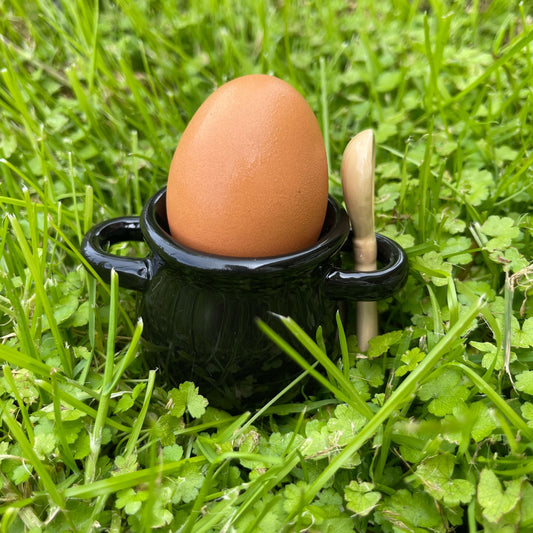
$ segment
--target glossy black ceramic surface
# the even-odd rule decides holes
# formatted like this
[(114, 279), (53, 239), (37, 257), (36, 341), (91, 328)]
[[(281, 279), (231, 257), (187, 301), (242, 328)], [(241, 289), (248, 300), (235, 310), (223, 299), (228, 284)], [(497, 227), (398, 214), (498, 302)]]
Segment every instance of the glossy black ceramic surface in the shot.
[[(289, 315), (314, 337), (317, 326), (321, 326), (327, 343), (333, 342), (335, 335), (334, 319), (339, 300), (376, 300), (389, 297), (403, 285), (408, 273), (408, 263), (404, 251), (393, 241), (378, 234), (378, 261), (384, 266), (375, 272), (359, 273), (339, 269), (340, 252), (350, 233), (349, 219), (343, 208), (330, 196), (322, 234), (315, 245), (293, 254), (264, 258), (236, 258), (205, 254), (179, 244), (168, 234), (164, 188), (149, 200), (140, 217), (122, 217), (101, 223), (88, 232), (82, 243), (82, 252), (87, 261), (104, 280), (109, 281), (111, 269), (117, 270), (121, 287), (140, 291), (139, 312), (144, 321), (143, 352), (151, 367), (160, 369), (160, 373), (172, 386), (186, 380), (194, 381), (214, 406), (229, 409), (249, 408), (271, 399), (301, 371), (256, 327), (255, 318), (259, 317), (281, 332), (279, 321), (272, 314)], [(107, 253), (107, 244), (144, 239), (152, 252), (145, 258), (126, 258)]]

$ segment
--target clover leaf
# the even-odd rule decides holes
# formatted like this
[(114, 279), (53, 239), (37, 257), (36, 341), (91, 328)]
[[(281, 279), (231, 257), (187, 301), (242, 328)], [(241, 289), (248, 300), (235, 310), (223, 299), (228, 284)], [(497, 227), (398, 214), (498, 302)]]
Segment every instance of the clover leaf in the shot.
[(502, 518), (503, 515), (511, 511), (518, 503), (520, 499), (522, 480), (516, 479), (505, 482), (503, 487), (496, 475), (492, 470), (486, 468), (481, 471), (477, 491), (477, 499), (482, 508), (483, 517), (490, 522), (495, 523)]
[(363, 482), (359, 483), (353, 479), (345, 489), (345, 497), (347, 504), (345, 506), (359, 516), (367, 516), (376, 506), (382, 497), (381, 493), (374, 490), (374, 484), (367, 482)]
[(467, 386), (461, 383), (462, 379), (461, 375), (457, 370), (450, 368), (445, 368), (434, 377), (421, 385), (418, 391), (418, 396), (422, 401), (429, 402), (428, 407), (429, 412), (438, 416), (443, 416), (447, 414), (451, 414), (456, 407), (464, 405), (464, 401), (468, 398), (469, 390)]
[(482, 233), (487, 236), (492, 237), (484, 246), (490, 251), (497, 250), (504, 250), (511, 245), (512, 241), (520, 235), (520, 231), (512, 218), (503, 216), (491, 215), (487, 219), (481, 226)]
[(205, 412), (208, 402), (206, 398), (199, 394), (199, 389), (191, 382), (185, 382), (180, 384), (178, 389), (174, 388), (169, 391), (169, 398), (170, 412), (173, 416), (180, 417), (186, 412), (186, 409), (193, 418), (200, 418)]
[(417, 347), (415, 347), (402, 355), (400, 359), (405, 364), (397, 368), (395, 372), (396, 376), (402, 376), (408, 372), (414, 370), (420, 361), (424, 358), (426, 354)]
[(468, 168), (464, 169), (462, 178), (465, 184), (465, 195), (469, 203), (474, 206), (478, 206), (489, 197), (491, 189), (494, 188), (494, 179), (492, 175), (489, 171), (475, 168)]
[(442, 518), (432, 498), (428, 495), (422, 492), (413, 493), (405, 489), (400, 489), (391, 496), (386, 498), (375, 515), (376, 521), (381, 524), (389, 523), (396, 527), (399, 531), (422, 531), (414, 528), (427, 528), (432, 530), (441, 531)]
[(520, 330), (516, 332), (512, 340), (512, 344), (517, 347), (526, 348), (533, 347), (533, 317), (529, 317), (524, 321)]
[(420, 464), (416, 470), (415, 475), (422, 483), (426, 491), (434, 498), (442, 501), (449, 506), (455, 506), (469, 503), (475, 492), (475, 487), (469, 480), (453, 477), (453, 473), (455, 465), (455, 457), (448, 453), (443, 453), (426, 459)]
[(516, 389), (527, 394), (533, 395), (533, 371), (529, 370), (530, 371), (525, 371), (517, 375), (515, 385)]

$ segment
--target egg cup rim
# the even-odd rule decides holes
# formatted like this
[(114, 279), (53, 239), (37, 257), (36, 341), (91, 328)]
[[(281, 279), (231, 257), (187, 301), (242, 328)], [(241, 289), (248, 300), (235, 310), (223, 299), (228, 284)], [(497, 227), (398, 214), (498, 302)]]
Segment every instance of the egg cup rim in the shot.
[(313, 245), (288, 254), (262, 257), (239, 257), (220, 255), (204, 252), (187, 246), (175, 240), (170, 234), (166, 217), (166, 185), (153, 195), (148, 201), (143, 209), (140, 222), (143, 235), (150, 248), (167, 262), (171, 261), (183, 266), (204, 270), (242, 273), (244, 271), (249, 272), (282, 271), (316, 266), (339, 251), (345, 243), (350, 231), (349, 217), (343, 207), (332, 195), (328, 195), (328, 204), (325, 219), (320, 237)]

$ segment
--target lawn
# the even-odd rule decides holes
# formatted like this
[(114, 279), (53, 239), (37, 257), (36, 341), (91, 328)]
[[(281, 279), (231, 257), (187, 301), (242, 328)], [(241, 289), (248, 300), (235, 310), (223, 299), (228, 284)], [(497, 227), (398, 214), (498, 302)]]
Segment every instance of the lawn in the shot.
[[(532, 290), (533, 180), (533, 23), (530, 3), (511, 0), (265, 1), (138, 1), (0, 0), (0, 412), (0, 518), (2, 531), (96, 531), (269, 532), (532, 531), (533, 525), (533, 324)], [(354, 304), (338, 324), (340, 341), (328, 355), (288, 317), (279, 318), (283, 339), (300, 339), (299, 354), (315, 362), (325, 378), (287, 404), (282, 395), (259, 409), (230, 414), (209, 404), (193, 382), (168, 387), (143, 361), (142, 322), (137, 319), (136, 293), (120, 287), (114, 275), (109, 285), (91, 274), (79, 250), (83, 236), (94, 224), (117, 216), (138, 215), (149, 198), (166, 183), (170, 160), (183, 130), (202, 102), (222, 83), (251, 72), (275, 74), (297, 88), (314, 110), (322, 129), (328, 156), (330, 194), (342, 201), (340, 166), (345, 145), (357, 132), (371, 127), (376, 132), (376, 230), (404, 246), (411, 272), (403, 290), (378, 304), (381, 333), (364, 353), (356, 346)], [(142, 256), (148, 250), (142, 242), (114, 245), (115, 254)]]

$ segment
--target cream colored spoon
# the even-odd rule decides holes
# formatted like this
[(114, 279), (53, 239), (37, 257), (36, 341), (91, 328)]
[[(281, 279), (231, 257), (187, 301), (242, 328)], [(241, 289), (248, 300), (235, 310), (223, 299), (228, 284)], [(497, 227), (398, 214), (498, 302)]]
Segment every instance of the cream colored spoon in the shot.
[[(341, 165), (341, 173), (344, 199), (351, 222), (353, 233), (353, 245), (355, 265), (355, 270), (364, 272), (376, 270), (377, 264), (377, 246), (374, 225), (374, 180), (375, 158), (375, 138), (373, 130), (369, 129), (361, 132), (351, 139), (344, 152)], [(369, 344), (369, 340), (378, 334), (378, 326), (376, 302), (357, 302), (357, 324), (356, 331), (359, 347), (363, 351), (367, 351)]]

